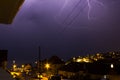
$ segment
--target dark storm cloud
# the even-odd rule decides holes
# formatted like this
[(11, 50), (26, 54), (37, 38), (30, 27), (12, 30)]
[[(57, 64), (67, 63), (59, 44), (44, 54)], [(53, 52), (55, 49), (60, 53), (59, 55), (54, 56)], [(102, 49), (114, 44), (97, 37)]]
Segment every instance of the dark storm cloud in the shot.
[[(85, 54), (97, 52), (116, 50), (120, 47), (120, 37), (119, 39), (120, 34), (119, 29), (120, 31), (120, 25), (119, 20), (120, 22), (120, 15), (119, 17), (120, 11), (120, 4), (119, 6), (120, 1), (119, 0), (113, 1), (114, 0), (109, 0), (103, 1), (105, 0), (98, 0), (100, 1), (105, 5), (103, 6), (97, 6), (96, 8), (94, 3), (94, 8), (92, 9), (91, 16), (95, 18), (93, 19), (88, 20), (87, 17), (87, 9), (88, 11), (87, 5), (85, 8), (81, 7), (86, 5), (85, 0), (82, 1), (81, 5), (80, 5), (73, 10), (73, 14), (65, 21), (68, 22), (75, 17), (74, 16), (78, 15), (75, 19), (72, 24), (66, 24), (63, 23), (65, 19), (70, 13), (72, 9), (79, 0), (74, 1), (72, 0), (66, 1), (68, 0), (26, 0), (22, 6), (20, 10), (16, 16), (13, 23), (10, 25), (0, 25), (0, 37), (1, 35), (0, 42), (0, 48), (3, 49), (8, 49), (9, 51), (9, 59), (11, 59), (15, 58), (22, 61), (24, 59), (32, 61), (36, 59), (38, 55), (38, 46), (42, 46), (41, 47), (42, 58), (46, 58), (51, 56), (55, 54), (62, 58), (67, 59), (73, 56), (85, 55)], [(68, 1), (69, 4), (67, 4)], [(80, 9), (83, 8), (82, 10)]]

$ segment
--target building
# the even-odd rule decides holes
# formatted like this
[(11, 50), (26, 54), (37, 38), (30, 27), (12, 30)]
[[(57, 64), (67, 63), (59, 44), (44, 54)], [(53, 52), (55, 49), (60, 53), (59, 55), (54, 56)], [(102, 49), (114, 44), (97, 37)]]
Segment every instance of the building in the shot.
[(8, 50), (0, 50), (0, 67), (3, 67), (1, 68), (6, 69), (7, 61)]

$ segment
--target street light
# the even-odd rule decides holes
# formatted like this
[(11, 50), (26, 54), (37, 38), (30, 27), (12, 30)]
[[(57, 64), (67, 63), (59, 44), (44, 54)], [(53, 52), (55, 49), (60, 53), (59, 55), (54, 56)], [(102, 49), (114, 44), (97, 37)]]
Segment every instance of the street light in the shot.
[(114, 65), (112, 64), (109, 66), (112, 68), (114, 68)]
[(46, 69), (48, 70), (50, 68), (50, 64), (46, 63), (45, 66)]
[(37, 76), (39, 79), (40, 80), (41, 80), (43, 76), (39, 73), (38, 72)]

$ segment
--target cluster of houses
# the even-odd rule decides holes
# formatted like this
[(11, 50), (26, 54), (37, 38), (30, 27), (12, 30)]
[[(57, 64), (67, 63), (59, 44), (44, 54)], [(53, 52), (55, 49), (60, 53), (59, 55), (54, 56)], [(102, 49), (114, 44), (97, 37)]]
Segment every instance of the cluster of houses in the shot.
[[(23, 67), (25, 68), (24, 71), (25, 72), (29, 73), (29, 75), (33, 77), (37, 77), (38, 72), (39, 73), (44, 75), (48, 77), (50, 77), (54, 75), (59, 75), (62, 79), (79, 80), (101, 80), (102, 78), (114, 80), (112, 79), (116, 80), (115, 79), (117, 76), (117, 80), (120, 79), (120, 52), (108, 52), (106, 53), (97, 53), (93, 55), (82, 56), (74, 57), (65, 62), (66, 61), (64, 61), (57, 56), (53, 56), (48, 59), (43, 59), (45, 60), (35, 62), (35, 65), (34, 66), (30, 64), (27, 64)], [(29, 68), (28, 66), (29, 65)], [(26, 67), (27, 66), (27, 69)], [(30, 72), (27, 72), (28, 71)]]
[[(64, 61), (57, 56), (53, 56), (48, 59), (40, 60), (42, 61), (37, 61), (33, 64), (23, 64), (20, 66), (16, 65), (15, 59), (13, 62), (13, 66), (9, 69), (8, 69), (5, 67), (7, 59), (7, 51), (2, 51), (3, 54), (4, 52), (4, 55), (0, 55), (2, 56), (1, 61), (2, 59), (1, 68), (5, 70), (6, 70), (10, 73), (13, 78), (19, 78), (21, 80), (27, 80), (24, 78), (30, 78), (28, 79), (33, 80), (44, 77), (51, 78), (51, 77), (56, 75), (60, 77), (62, 79), (79, 80), (100, 80), (104, 79), (115, 80), (119, 80), (120, 78), (120, 52), (113, 52), (101, 53), (97, 53), (93, 55), (81, 56), (71, 58), (67, 61)], [(5, 54), (6, 53), (6, 56)]]

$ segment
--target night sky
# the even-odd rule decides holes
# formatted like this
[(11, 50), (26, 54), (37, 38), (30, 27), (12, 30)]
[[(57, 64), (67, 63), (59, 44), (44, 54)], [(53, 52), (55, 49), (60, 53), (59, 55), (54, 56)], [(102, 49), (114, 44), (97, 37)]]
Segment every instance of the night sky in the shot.
[(8, 51), (8, 60), (10, 61), (14, 59), (19, 62), (27, 62), (34, 61), (37, 59), (38, 53), (38, 49), (39, 45), (41, 47), (41, 51), (42, 59), (51, 57), (52, 55), (56, 55), (65, 60), (66, 60), (72, 57), (77, 56), (96, 53), (97, 52), (115, 51), (119, 50), (120, 46), (120, 0), (89, 0), (91, 1), (89, 7), (88, 6), (87, 0), (25, 0), (19, 11), (14, 19), (13, 23), (8, 25), (4, 24), (0, 24), (0, 49), (7, 49)]

